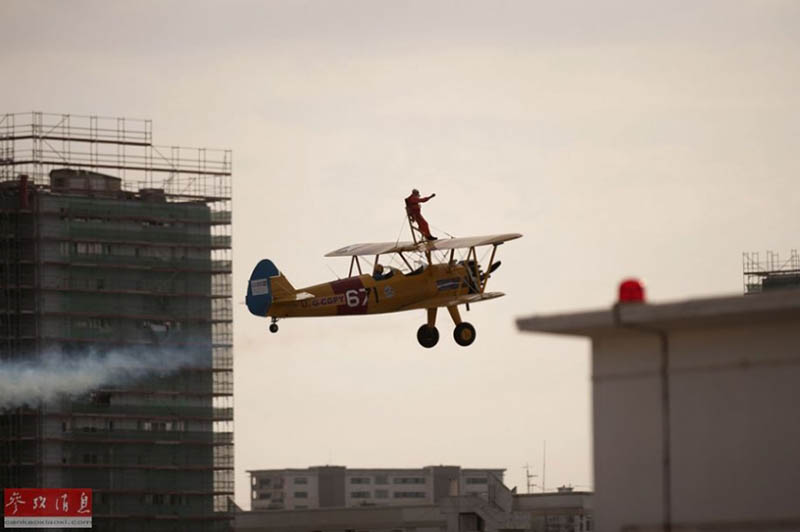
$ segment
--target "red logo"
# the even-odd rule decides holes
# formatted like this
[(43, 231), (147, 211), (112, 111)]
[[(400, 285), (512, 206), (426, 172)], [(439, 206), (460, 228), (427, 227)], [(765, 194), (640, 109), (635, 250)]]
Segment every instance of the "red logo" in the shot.
[(9, 528), (13, 527), (42, 528), (66, 527), (75, 528), (91, 528), (92, 514), (92, 489), (41, 489), (19, 488), (4, 488), (4, 527)]

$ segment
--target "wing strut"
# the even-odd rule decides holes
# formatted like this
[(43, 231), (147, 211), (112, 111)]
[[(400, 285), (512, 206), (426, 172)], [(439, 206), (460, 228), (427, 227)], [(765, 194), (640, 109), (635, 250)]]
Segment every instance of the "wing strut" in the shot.
[(494, 257), (499, 244), (494, 244), (491, 255), (486, 271), (486, 275), (481, 284), (480, 293), (484, 293), (487, 283), (488, 285), (488, 279), (490, 275)]
[[(407, 212), (407, 217), (413, 241), (415, 245), (424, 240), (424, 237), (417, 224), (415, 224), (413, 217)], [(420, 237), (418, 241), (417, 234), (419, 232)]]
[(398, 252), (398, 254), (404, 262), (411, 272), (412, 270), (413, 272), (413, 268), (405, 257), (402, 252)]
[(478, 286), (476, 287), (479, 291), (483, 292), (480, 277), (480, 270), (476, 250), (475, 246), (471, 246), (468, 255), (467, 267), (469, 267), (469, 257), (472, 256), (473, 260), (472, 264), (473, 268), (474, 278)]
[(353, 255), (351, 258), (351, 261), (349, 270), (348, 277), (352, 277), (353, 271), (353, 266), (355, 265), (360, 276), (361, 275), (363, 274), (361, 269), (360, 262), (357, 255)]

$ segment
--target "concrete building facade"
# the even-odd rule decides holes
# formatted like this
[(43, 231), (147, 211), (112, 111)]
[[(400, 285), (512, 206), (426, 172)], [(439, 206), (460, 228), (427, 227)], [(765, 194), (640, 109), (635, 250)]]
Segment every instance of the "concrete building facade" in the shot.
[(592, 532), (594, 526), (593, 519), (593, 492), (574, 491), (570, 488), (561, 487), (555, 492), (515, 495), (513, 507), (515, 511), (527, 514), (530, 520), (530, 530), (536, 532)]
[(94, 530), (115, 531), (163, 530), (168, 531), (229, 529), (228, 497), (233, 496), (231, 246), (231, 152), (158, 147), (152, 144), (150, 122), (33, 113), (22, 115), (0, 115), (0, 362), (30, 364), (33, 369), (56, 359), (79, 366), (89, 358), (98, 363), (111, 354), (128, 360), (157, 359), (150, 371), (50, 400), (16, 404), (0, 411), (0, 487), (93, 488)]
[(251, 504), (253, 510), (285, 510), (365, 506), (404, 506), (435, 503), (445, 497), (460, 494), (466, 494), (486, 497), (494, 480), (502, 483), (504, 469), (463, 469), (457, 466), (430, 466), (417, 469), (351, 469), (341, 466), (317, 466), (304, 469), (251, 470)]
[(592, 493), (567, 491), (552, 493), (517, 495), (492, 476), (485, 494), (454, 495), (442, 497), (435, 503), (412, 503), (405, 505), (364, 506), (285, 510), (257, 510), (236, 513), (235, 526), (236, 532), (305, 532), (309, 531), (328, 532), (478, 532), (592, 532)]
[(589, 337), (592, 341), (592, 360), (596, 527), (598, 531), (695, 530), (800, 530), (800, 507), (794, 490), (800, 477), (800, 416), (797, 411), (800, 393), (800, 290), (787, 290), (743, 296), (700, 299), (664, 304), (626, 303), (607, 310), (548, 316), (535, 316), (518, 320), (520, 330)]

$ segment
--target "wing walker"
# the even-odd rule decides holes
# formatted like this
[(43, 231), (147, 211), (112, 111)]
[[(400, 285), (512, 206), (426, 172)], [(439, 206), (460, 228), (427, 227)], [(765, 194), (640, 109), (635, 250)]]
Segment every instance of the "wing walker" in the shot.
[[(497, 248), (505, 242), (522, 237), (517, 233), (457, 238), (437, 239), (431, 235), (426, 223), (421, 231), (418, 221), (419, 209), (414, 213), (409, 209), (407, 200), (407, 213), (413, 241), (353, 244), (327, 253), (325, 257), (351, 257), (348, 278), (296, 289), (269, 259), (262, 259), (250, 275), (245, 303), (253, 315), (271, 318), (270, 332), (278, 332), (278, 320), (285, 318), (375, 314), (414, 310), (426, 310), (427, 320), (417, 331), (418, 342), (427, 349), (435, 346), (440, 338), (436, 323), (438, 308), (446, 308), (454, 324), (453, 336), (457, 344), (467, 347), (474, 342), (476, 335), (474, 325), (462, 320), (458, 307), (463, 304), (468, 311), (470, 304), (501, 297), (503, 292), (486, 292), (487, 281), (500, 265), (500, 261), (495, 262)], [(491, 246), (491, 254), (484, 268), (480, 263), (476, 249), (484, 246)], [(370, 263), (365, 257), (374, 257), (372, 274), (362, 271), (362, 262)], [(381, 265), (381, 256), (391, 256), (390, 263), (397, 263), (399, 267)], [(462, 257), (457, 259), (457, 250)]]

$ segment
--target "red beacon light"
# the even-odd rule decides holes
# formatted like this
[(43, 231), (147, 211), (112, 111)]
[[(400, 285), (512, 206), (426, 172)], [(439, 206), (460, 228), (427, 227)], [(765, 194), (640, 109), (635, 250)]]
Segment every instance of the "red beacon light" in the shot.
[(639, 280), (631, 278), (632, 279), (626, 279), (621, 282), (619, 286), (619, 292), (618, 303), (645, 303), (645, 292), (644, 287)]

